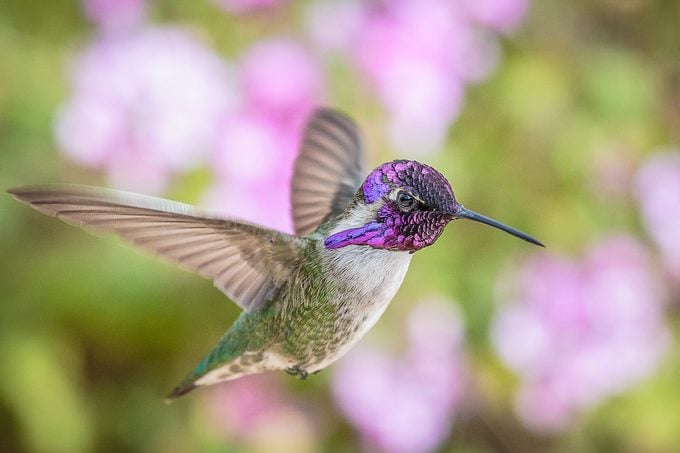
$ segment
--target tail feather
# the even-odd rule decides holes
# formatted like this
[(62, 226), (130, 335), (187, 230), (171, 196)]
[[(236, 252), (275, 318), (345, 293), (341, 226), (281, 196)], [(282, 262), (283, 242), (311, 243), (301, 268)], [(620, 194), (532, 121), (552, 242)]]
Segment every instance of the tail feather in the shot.
[(250, 334), (250, 323), (254, 321), (246, 312), (241, 315), (223, 337), (214, 349), (208, 353), (198, 365), (166, 398), (167, 403), (188, 393), (197, 387), (211, 385), (222, 381), (234, 379), (244, 375), (258, 373), (272, 369), (278, 369), (269, 367), (267, 361), (266, 344), (253, 344)]
[(199, 386), (193, 382), (188, 383), (184, 383), (179, 385), (171, 392), (166, 396), (165, 401), (167, 404), (171, 403), (178, 398), (190, 392)]

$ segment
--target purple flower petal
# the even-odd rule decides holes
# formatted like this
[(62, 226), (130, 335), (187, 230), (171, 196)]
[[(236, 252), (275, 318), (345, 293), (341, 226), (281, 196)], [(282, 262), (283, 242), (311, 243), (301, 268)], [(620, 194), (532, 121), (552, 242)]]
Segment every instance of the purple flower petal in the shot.
[[(185, 171), (203, 163), (216, 139), (217, 128), (223, 116), (232, 109), (236, 98), (227, 65), (202, 42), (181, 28), (146, 28), (129, 34), (103, 36), (88, 47), (73, 64), (73, 95), (60, 110), (55, 123), (55, 135), (63, 153), (80, 164), (107, 169), (113, 182), (129, 189), (145, 190), (152, 187), (161, 192), (170, 174)], [(124, 169), (123, 163), (144, 162), (143, 167)], [(147, 176), (154, 179), (153, 183), (146, 181)]]
[(94, 23), (100, 27), (107, 29), (121, 29), (139, 25), (142, 23), (146, 15), (146, 2), (143, 0), (83, 0), (83, 8), (87, 17)]
[(464, 7), (468, 13), (476, 22), (489, 27), (499, 32), (508, 32), (514, 30), (525, 16), (529, 6), (528, 0), (463, 0)]
[(545, 252), (526, 262), (517, 280), (514, 293), (502, 293), (503, 302), (493, 324), (492, 340), (502, 360), (520, 375), (523, 384), (517, 400), (517, 412), (528, 427), (540, 431), (566, 429), (577, 414), (591, 408), (610, 396), (628, 389), (656, 370), (669, 344), (669, 333), (663, 319), (663, 292), (653, 272), (645, 249), (630, 236), (621, 235), (612, 237), (592, 248), (582, 262), (575, 262)]
[(293, 41), (284, 39), (259, 42), (245, 54), (239, 68), (240, 91), (243, 95), (240, 108), (225, 116), (222, 122), (213, 159), (213, 167), (219, 178), (215, 187), (210, 190), (205, 199), (208, 206), (230, 215), (288, 232), (292, 231), (290, 211), (290, 184), (294, 162), (298, 150), (303, 124), (310, 111), (318, 104), (323, 84), (320, 68), (307, 52)]
[(635, 179), (635, 193), (639, 203), (645, 227), (655, 242), (669, 272), (676, 280), (680, 281), (680, 152), (675, 149), (655, 154), (646, 162), (638, 172)]

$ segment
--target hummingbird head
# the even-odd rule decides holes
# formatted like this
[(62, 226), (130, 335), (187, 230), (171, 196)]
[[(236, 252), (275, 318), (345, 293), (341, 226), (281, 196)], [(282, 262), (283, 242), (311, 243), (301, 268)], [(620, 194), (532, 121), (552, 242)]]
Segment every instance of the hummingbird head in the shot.
[(365, 245), (375, 248), (396, 251), (408, 251), (412, 253), (434, 243), (451, 220), (465, 218), (493, 226), (537, 245), (543, 245), (529, 236), (489, 218), (463, 207), (456, 199), (449, 183), (445, 177), (432, 167), (415, 161), (405, 160), (396, 160), (381, 165), (372, 171), (364, 181), (344, 215), (326, 239), (324, 244), (328, 248), (339, 248), (349, 245)]

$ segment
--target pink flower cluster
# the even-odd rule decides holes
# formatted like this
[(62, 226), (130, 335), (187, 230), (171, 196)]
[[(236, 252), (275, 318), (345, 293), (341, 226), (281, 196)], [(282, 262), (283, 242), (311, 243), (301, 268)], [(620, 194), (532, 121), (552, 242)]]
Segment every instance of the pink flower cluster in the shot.
[(457, 117), (462, 105), (466, 85), (484, 79), (495, 67), (499, 52), (495, 33), (507, 32), (519, 24), (527, 9), (527, 0), (397, 0), (388, 2), (363, 3), (356, 1), (322, 3), (312, 7), (309, 17), (309, 27), (315, 40), (321, 44), (339, 48), (349, 54), (376, 88), (380, 98), (390, 113), (389, 130), (392, 146), (410, 155), (437, 151), (442, 147), (449, 127)]
[(105, 31), (115, 31), (138, 25), (143, 22), (146, 16), (146, 2), (143, 0), (83, 0), (83, 7), (85, 15), (95, 24)]
[(675, 279), (680, 281), (680, 150), (670, 150), (655, 154), (641, 167), (636, 176), (635, 183), (635, 194), (638, 200), (642, 214), (642, 219), (647, 230), (656, 244), (669, 274)]
[[(181, 28), (147, 26), (144, 22), (147, 5), (143, 0), (83, 0), (86, 14), (100, 29), (99, 38), (78, 58), (72, 70), (73, 95), (60, 110), (56, 124), (57, 141), (65, 154), (82, 165), (106, 170), (113, 185), (148, 192), (163, 192), (172, 176), (211, 161), (216, 175), (216, 184), (205, 197), (208, 204), (227, 213), (289, 231), (289, 183), (302, 120), (321, 97), (323, 76), (314, 59), (295, 41), (283, 39), (258, 42), (242, 57), (236, 81), (224, 60), (194, 36)], [(323, 44), (332, 41), (351, 55), (364, 74), (375, 84), (379, 96), (391, 112), (390, 130), (394, 146), (410, 153), (433, 151), (441, 147), (448, 128), (460, 109), (465, 85), (485, 76), (494, 66), (497, 55), (496, 42), (491, 33), (504, 33), (518, 24), (527, 8), (527, 0), (442, 0), (365, 3), (351, 0), (346, 2), (315, 2), (309, 6), (316, 37)], [(230, 11), (243, 12), (277, 5), (283, 0), (223, 0), (218, 3)]]
[[(118, 2), (102, 0), (85, 0), (84, 7), (89, 17), (101, 27), (99, 37), (77, 58), (72, 69), (73, 93), (60, 109), (55, 126), (57, 141), (62, 152), (78, 164), (107, 171), (112, 186), (159, 194), (167, 188), (172, 176), (211, 162), (217, 181), (205, 196), (206, 204), (227, 214), (287, 231), (291, 230), (289, 188), (303, 120), (319, 101), (323, 88), (321, 71), (309, 54), (297, 42), (287, 39), (261, 41), (248, 49), (235, 71), (210, 48), (186, 30), (176, 27), (156, 27), (143, 24), (144, 2), (129, 0)], [(140, 20), (133, 25), (117, 27), (133, 15)]]
[(521, 385), (516, 404), (519, 416), (529, 428), (539, 431), (554, 431), (566, 428), (576, 414), (591, 408), (603, 399), (630, 388), (657, 368), (669, 344), (669, 332), (663, 321), (663, 294), (650, 267), (649, 258), (644, 248), (631, 237), (622, 235), (610, 238), (592, 248), (581, 263), (547, 253), (531, 259), (523, 265), (515, 287), (499, 291), (501, 304), (492, 328), (493, 343), (502, 360), (521, 376)]
[(304, 120), (318, 103), (321, 96), (323, 84), (321, 72), (309, 55), (301, 46), (293, 41), (282, 39), (261, 42), (252, 47), (245, 55), (239, 68), (238, 87), (243, 96), (240, 107), (226, 117), (222, 123), (213, 162), (213, 168), (218, 177), (216, 186), (209, 192), (207, 203), (212, 207), (230, 214), (286, 231), (292, 231), (290, 216), (290, 185), (294, 160), (297, 154)]
[(165, 189), (171, 175), (204, 164), (216, 140), (218, 127), (226, 111), (231, 109), (236, 99), (229, 67), (200, 40), (186, 30), (170, 27), (147, 27), (123, 33), (102, 35), (87, 48), (74, 63), (72, 70), (73, 93), (58, 112), (55, 128), (57, 142), (65, 155), (84, 166), (106, 169), (112, 184), (119, 187), (158, 193)]
[(460, 402), (465, 379), (465, 368), (462, 347), (462, 332), (461, 321), (450, 302), (428, 301), (417, 306), (409, 316), (407, 331), (408, 350), (403, 358), (393, 358), (383, 351), (359, 346), (339, 362), (333, 375), (332, 390), (338, 405), (349, 421), (356, 427), (367, 447), (380, 449), (388, 452), (407, 452), (412, 453), (432, 451), (448, 436), (451, 428), (451, 419)]
[(311, 451), (318, 441), (316, 429), (311, 412), (300, 405), (294, 403), (282, 385), (281, 381), (273, 374), (247, 376), (214, 387), (206, 400), (207, 410), (213, 427), (225, 438), (243, 445), (249, 451)]

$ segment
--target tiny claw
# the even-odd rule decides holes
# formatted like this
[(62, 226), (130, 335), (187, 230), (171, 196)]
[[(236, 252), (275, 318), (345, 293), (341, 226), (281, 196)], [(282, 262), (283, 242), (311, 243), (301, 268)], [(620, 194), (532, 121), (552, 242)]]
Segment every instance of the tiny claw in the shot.
[(285, 371), (289, 374), (297, 377), (302, 380), (305, 380), (308, 376), (309, 375), (307, 371), (296, 365), (296, 366), (288, 368)]

